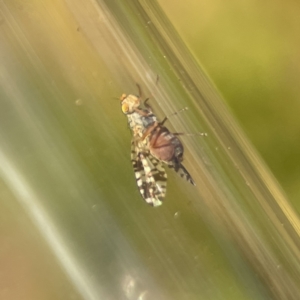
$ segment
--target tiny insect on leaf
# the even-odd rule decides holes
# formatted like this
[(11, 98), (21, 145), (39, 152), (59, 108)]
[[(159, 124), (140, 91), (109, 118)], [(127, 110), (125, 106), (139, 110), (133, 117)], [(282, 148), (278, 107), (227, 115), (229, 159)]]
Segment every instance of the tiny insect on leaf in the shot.
[[(122, 94), (120, 98), (122, 111), (127, 117), (129, 126), (133, 134), (131, 144), (131, 159), (139, 192), (145, 201), (152, 206), (160, 206), (166, 196), (167, 176), (164, 166), (164, 164), (173, 169), (184, 179), (194, 185), (196, 185), (190, 174), (182, 164), (183, 158), (184, 148), (177, 136), (181, 134), (171, 133), (164, 124), (169, 117), (165, 117), (161, 123), (152, 111), (151, 107), (148, 103), (148, 98), (144, 102), (144, 108), (141, 107), (141, 89), (138, 84), (139, 92), (139, 96)], [(178, 111), (169, 116), (176, 115), (188, 108), (184, 108)]]

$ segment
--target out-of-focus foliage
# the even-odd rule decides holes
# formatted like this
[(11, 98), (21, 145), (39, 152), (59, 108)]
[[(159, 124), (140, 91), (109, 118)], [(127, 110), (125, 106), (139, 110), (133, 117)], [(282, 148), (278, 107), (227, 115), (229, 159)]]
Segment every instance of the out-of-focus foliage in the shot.
[[(0, 298), (29, 300), (52, 299), (118, 300), (155, 299), (255, 300), (277, 299), (299, 300), (299, 221), (256, 155), (196, 63), (193, 61), (155, 1), (131, 0), (31, 0), (2, 0), (0, 4), (0, 59), (1, 108), (0, 129), (1, 222), (0, 251), (1, 269)], [(191, 136), (182, 137), (185, 149), (185, 164), (198, 185), (192, 186), (168, 170), (168, 189), (165, 203), (158, 210), (146, 205), (139, 195), (130, 160), (130, 133), (118, 99), (123, 92), (136, 93), (136, 81), (145, 86), (144, 95), (152, 94), (151, 103), (160, 117), (186, 106), (190, 108), (185, 115), (180, 114), (167, 122), (171, 129), (188, 132), (207, 131), (207, 137)], [(155, 83), (157, 72), (163, 77), (158, 87)]]
[(300, 41), (299, 37), (300, 19), (300, 3), (296, 1), (258, 1), (252, 0), (240, 1), (236, 0), (222, 1), (218, 0), (206, 1), (191, 0), (175, 2), (168, 0), (158, 0), (176, 28), (219, 89), (249, 137), (261, 154), (284, 188), (296, 208), (300, 213), (300, 205), (298, 200), (300, 196), (299, 184), (300, 166), (300, 121), (299, 117), (300, 105)]

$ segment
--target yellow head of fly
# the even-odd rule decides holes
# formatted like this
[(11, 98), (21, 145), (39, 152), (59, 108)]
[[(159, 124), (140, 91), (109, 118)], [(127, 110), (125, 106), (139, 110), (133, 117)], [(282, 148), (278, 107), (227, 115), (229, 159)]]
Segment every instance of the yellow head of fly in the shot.
[(125, 114), (130, 114), (134, 112), (136, 108), (138, 108), (140, 105), (140, 98), (134, 95), (130, 95), (122, 94), (121, 98), (120, 96), (122, 112)]

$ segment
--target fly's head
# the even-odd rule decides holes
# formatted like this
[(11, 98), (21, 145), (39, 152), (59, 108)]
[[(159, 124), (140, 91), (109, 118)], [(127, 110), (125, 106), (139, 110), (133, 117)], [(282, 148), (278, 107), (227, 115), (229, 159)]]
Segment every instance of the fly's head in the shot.
[(140, 106), (141, 102), (139, 97), (134, 95), (130, 95), (122, 94), (121, 98), (120, 96), (121, 106), (122, 112), (125, 114), (130, 114), (132, 113)]

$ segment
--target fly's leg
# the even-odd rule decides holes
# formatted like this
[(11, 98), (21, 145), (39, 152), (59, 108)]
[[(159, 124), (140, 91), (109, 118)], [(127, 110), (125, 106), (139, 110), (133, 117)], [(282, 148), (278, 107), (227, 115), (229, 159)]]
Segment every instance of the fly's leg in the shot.
[(141, 98), (142, 96), (142, 90), (139, 84), (137, 83), (136, 83), (138, 90), (138, 97)]
[[(145, 99), (143, 103), (147, 110), (152, 113), (152, 107), (146, 102), (148, 102), (150, 98), (149, 97)], [(139, 84), (137, 82), (138, 91), (139, 95), (138, 96), (140, 100), (142, 96), (142, 90)]]
[(196, 135), (201, 136), (207, 136), (207, 133), (197, 132), (199, 133), (171, 133), (176, 136), (182, 135), (191, 136), (196, 136), (194, 135), (198, 136)]
[(152, 112), (153, 111), (151, 106), (152, 105), (148, 104), (148, 102), (150, 99), (151, 98), (147, 98), (146, 100), (145, 98), (144, 105), (146, 108), (148, 110)]
[(189, 107), (185, 107), (165, 117), (160, 123), (160, 125), (162, 125), (171, 117), (179, 114), (189, 109), (187, 108)]

